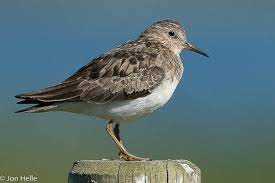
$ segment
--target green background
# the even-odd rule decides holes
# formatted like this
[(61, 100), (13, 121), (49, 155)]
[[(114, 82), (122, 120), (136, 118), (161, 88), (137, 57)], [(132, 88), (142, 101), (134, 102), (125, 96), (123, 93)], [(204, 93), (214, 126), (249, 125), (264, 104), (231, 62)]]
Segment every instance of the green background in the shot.
[(182, 23), (188, 34), (189, 41), (208, 52), (211, 57), (209, 59), (193, 53), (185, 52), (181, 55), (185, 64), (184, 76), (172, 98), (166, 106), (149, 117), (121, 126), (122, 136), (129, 151), (141, 156), (157, 159), (187, 159), (197, 164), (202, 169), (202, 179), (204, 183), (227, 183), (238, 182), (261, 183), (274, 182), (275, 158), (275, 90), (274, 73), (275, 63), (274, 59), (275, 43), (275, 1), (237, 0), (174, 1), (150, 0), (128, 1), (124, 0), (112, 1), (102, 0), (98, 1), (86, 0), (74, 1), (0, 0), (0, 7), (0, 124), (0, 175), (18, 176), (31, 174), (38, 177), (39, 182), (65, 182), (73, 161), (87, 159), (118, 158), (116, 148), (105, 132), (105, 121), (85, 116), (65, 113), (15, 114), (13, 112), (25, 106), (18, 106), (13, 95), (50, 86), (63, 80), (91, 59), (101, 53), (137, 36), (146, 27), (155, 21), (163, 19), (175, 19)]

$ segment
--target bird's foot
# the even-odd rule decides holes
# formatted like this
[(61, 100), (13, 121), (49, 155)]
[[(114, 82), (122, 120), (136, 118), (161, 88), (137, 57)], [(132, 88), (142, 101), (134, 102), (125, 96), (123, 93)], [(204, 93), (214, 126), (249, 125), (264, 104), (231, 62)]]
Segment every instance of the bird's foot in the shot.
[(129, 153), (126, 151), (121, 151), (119, 154), (120, 158), (124, 159), (126, 161), (150, 161), (152, 160), (148, 158), (144, 158), (138, 157)]

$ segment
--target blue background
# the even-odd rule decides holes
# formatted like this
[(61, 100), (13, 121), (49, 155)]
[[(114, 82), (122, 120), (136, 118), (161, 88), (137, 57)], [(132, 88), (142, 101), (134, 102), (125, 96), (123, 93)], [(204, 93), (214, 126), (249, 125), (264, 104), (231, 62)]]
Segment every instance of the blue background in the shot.
[(274, 73), (275, 63), (274, 59), (275, 45), (275, 1), (237, 0), (174, 1), (154, 0), (129, 1), (125, 0), (112, 1), (102, 0), (98, 1), (84, 0), (78, 1), (58, 0), (54, 1), (20, 0), (1, 0), (0, 5), (0, 102), (0, 175), (20, 175), (29, 174), (36, 175), (41, 182), (66, 182), (68, 172), (74, 160), (85, 159), (118, 158), (115, 146), (104, 130), (105, 121), (85, 116), (63, 113), (23, 114), (14, 114), (13, 112), (24, 107), (15, 104), (14, 95), (50, 86), (63, 80), (94, 57), (130, 39), (134, 39), (142, 31), (153, 22), (164, 19), (178, 20), (186, 29), (189, 41), (208, 52), (211, 57), (208, 59), (195, 53), (185, 52), (181, 55), (186, 66), (183, 79), (169, 103), (162, 109), (152, 115), (137, 122), (122, 125), (122, 135), (130, 152), (155, 159), (187, 159), (197, 164), (202, 170), (202, 178), (204, 183), (255, 182), (274, 182), (275, 156), (275, 90)]

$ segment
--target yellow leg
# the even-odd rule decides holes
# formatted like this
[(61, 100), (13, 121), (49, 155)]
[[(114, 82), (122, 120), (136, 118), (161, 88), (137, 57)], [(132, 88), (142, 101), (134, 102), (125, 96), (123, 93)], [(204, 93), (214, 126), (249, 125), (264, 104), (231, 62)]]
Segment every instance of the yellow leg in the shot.
[(119, 126), (118, 122), (115, 126), (114, 131), (112, 128), (113, 121), (111, 120), (106, 126), (106, 130), (107, 132), (111, 137), (116, 144), (120, 152), (121, 153), (119, 153), (122, 158), (127, 161), (142, 161), (151, 160), (147, 158), (136, 157), (138, 156), (133, 155), (127, 151), (124, 147), (120, 137), (119, 134)]

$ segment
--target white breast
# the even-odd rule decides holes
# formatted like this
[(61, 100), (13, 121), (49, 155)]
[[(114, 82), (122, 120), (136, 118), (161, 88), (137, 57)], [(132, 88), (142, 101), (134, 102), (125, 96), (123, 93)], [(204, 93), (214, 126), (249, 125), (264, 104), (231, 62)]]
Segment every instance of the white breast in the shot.
[(168, 80), (164, 81), (161, 85), (152, 91), (152, 93), (144, 97), (139, 98), (132, 100), (120, 101), (116, 101), (105, 104), (83, 103), (82, 102), (76, 103), (70, 103), (64, 104), (58, 108), (59, 110), (76, 113), (95, 116), (103, 119), (112, 120), (120, 122), (127, 121), (131, 121), (136, 119), (147, 115), (166, 104), (173, 94), (177, 86), (179, 81), (174, 79), (175, 80)]
[(121, 118), (127, 118), (124, 120), (128, 120), (128, 118), (132, 119), (133, 118), (138, 118), (151, 113), (156, 110), (160, 108), (166, 104), (173, 94), (178, 84), (178, 81), (174, 80), (173, 82), (168, 80), (164, 82), (163, 83), (163, 84), (154, 90), (151, 94), (144, 97), (138, 98), (134, 100), (130, 100), (121, 102), (118, 102), (111, 104), (109, 112), (112, 114), (118, 115)]

